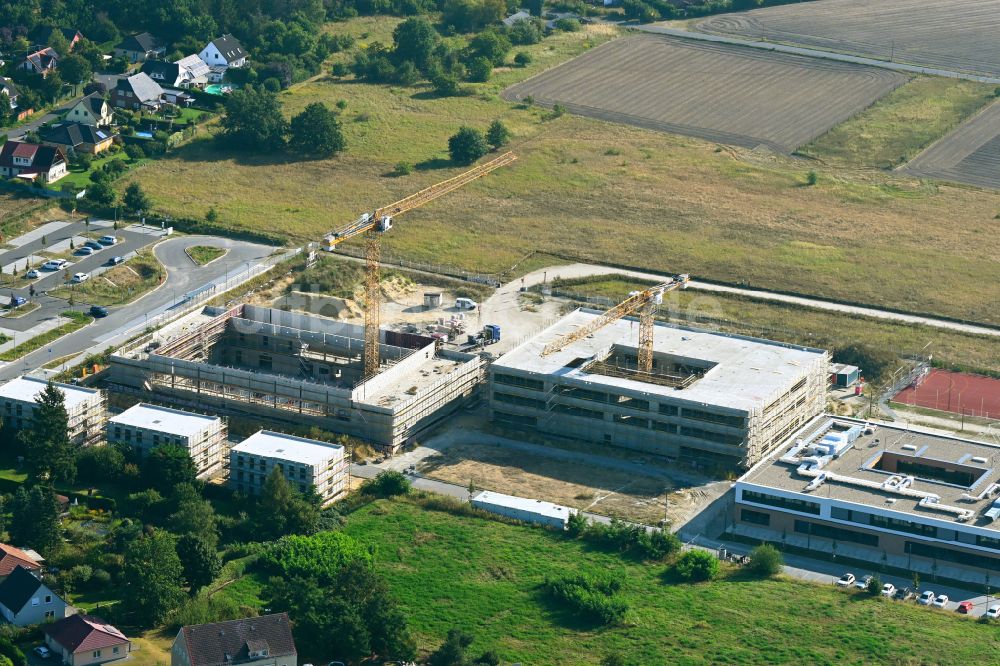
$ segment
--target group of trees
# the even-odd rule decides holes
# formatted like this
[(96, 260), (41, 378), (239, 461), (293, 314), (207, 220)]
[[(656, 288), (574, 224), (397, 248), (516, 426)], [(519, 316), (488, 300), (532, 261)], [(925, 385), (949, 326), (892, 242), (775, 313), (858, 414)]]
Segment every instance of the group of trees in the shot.
[(496, 150), (508, 143), (510, 138), (510, 130), (499, 120), (494, 120), (485, 134), (469, 126), (463, 126), (449, 140), (448, 146), (450, 159), (457, 164), (464, 165), (471, 164), (492, 150)]
[(319, 102), (312, 103), (288, 122), (282, 112), (282, 104), (275, 93), (260, 86), (248, 86), (229, 95), (222, 121), (223, 132), (218, 136), (230, 148), (270, 152), (287, 148), (297, 155), (312, 157), (329, 157), (343, 150), (346, 144), (338, 114)]

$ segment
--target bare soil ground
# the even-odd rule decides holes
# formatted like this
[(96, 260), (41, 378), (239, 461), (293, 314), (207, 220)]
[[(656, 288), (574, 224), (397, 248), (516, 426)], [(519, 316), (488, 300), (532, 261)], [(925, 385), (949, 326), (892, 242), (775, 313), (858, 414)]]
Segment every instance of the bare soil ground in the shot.
[(785, 5), (711, 17), (697, 24), (697, 29), (705, 32), (787, 43), (931, 67), (1000, 76), (1000, 0), (822, 0), (815, 2)]
[(960, 127), (931, 146), (905, 166), (905, 172), (915, 176), (951, 180), (972, 185), (1000, 189), (1000, 99)]
[(904, 75), (874, 68), (717, 44), (700, 43), (656, 35), (642, 35), (616, 40), (504, 91), (504, 98), (516, 102), (531, 96), (536, 102), (548, 106), (559, 104), (580, 115), (751, 148), (762, 144), (780, 152), (790, 152), (848, 118), (908, 80)]

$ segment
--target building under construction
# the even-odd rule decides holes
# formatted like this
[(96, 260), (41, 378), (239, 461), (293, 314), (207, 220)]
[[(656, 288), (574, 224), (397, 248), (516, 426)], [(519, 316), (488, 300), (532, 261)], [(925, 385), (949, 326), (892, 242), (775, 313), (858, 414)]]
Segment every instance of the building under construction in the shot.
[(227, 413), (316, 427), (355, 436), (391, 453), (452, 410), (473, 392), (484, 376), (484, 366), (479, 356), (438, 349), (436, 341), (430, 337), (379, 330), (379, 365), (376, 373), (365, 375), (364, 328), (344, 322), (250, 305), (241, 305), (228, 310), (206, 308), (196, 323), (188, 322), (182, 332), (158, 334), (166, 340), (142, 340), (111, 356), (111, 385), (119, 390), (154, 394), (157, 400)]
[[(752, 466), (796, 429), (823, 410), (830, 358), (827, 351), (658, 322), (652, 328), (652, 370), (640, 370), (639, 353), (640, 321), (623, 317), (591, 330), (595, 320), (606, 315), (583, 308), (572, 313), (494, 362), (489, 369), (489, 398), (494, 420), (499, 424), (649, 452), (718, 469)], [(583, 331), (589, 334), (574, 340), (574, 331)]]

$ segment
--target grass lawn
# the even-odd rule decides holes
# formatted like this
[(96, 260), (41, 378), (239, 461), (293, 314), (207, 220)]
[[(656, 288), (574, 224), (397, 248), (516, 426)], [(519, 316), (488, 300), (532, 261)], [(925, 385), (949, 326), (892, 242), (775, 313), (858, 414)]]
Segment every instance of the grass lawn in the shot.
[(91, 323), (94, 318), (78, 311), (69, 310), (61, 313), (61, 316), (69, 318), (68, 322), (56, 328), (34, 337), (0, 354), (0, 360), (7, 361), (13, 361), (50, 343)]
[(798, 151), (802, 154), (816, 158), (827, 164), (884, 168), (894, 168), (908, 161), (938, 138), (943, 136), (994, 99), (995, 85), (937, 77), (917, 77), (884, 97), (873, 105), (853, 118), (841, 124)]
[[(322, 75), (280, 94), (288, 115), (299, 112), (307, 103), (347, 101), (342, 117), (349, 150), (334, 159), (304, 161), (270, 153), (236, 155), (220, 151), (206, 131), (189, 144), (120, 181), (139, 180), (163, 212), (199, 218), (214, 206), (224, 224), (284, 234), (294, 242), (314, 241), (330, 229), (375, 206), (389, 203), (460, 171), (447, 160), (447, 140), (463, 123), (485, 129), (493, 119), (502, 119), (511, 129), (518, 162), (401, 218), (383, 243), (387, 254), (486, 273), (527, 270), (526, 256), (536, 252), (672, 272), (1000, 324), (1000, 245), (992, 241), (1000, 193), (925, 183), (872, 170), (820, 168), (818, 185), (804, 187), (806, 172), (817, 167), (802, 159), (720, 147), (702, 141), (570, 116), (547, 121), (545, 109), (516, 107), (498, 98), (506, 86), (568, 59), (611, 37), (613, 28), (592, 25), (586, 31), (559, 34), (525, 49), (535, 60), (528, 68), (499, 70), (489, 83), (466, 85), (472, 95), (437, 99), (424, 84), (413, 87), (368, 84)], [(416, 165), (411, 176), (391, 176), (400, 161)], [(390, 22), (366, 20), (365, 28), (387, 34)], [(356, 22), (331, 24), (330, 30), (349, 30)]]
[[(900, 356), (925, 356), (930, 353), (941, 363), (961, 365), (963, 370), (1000, 372), (1000, 338), (967, 334), (923, 326), (906, 324), (816, 310), (787, 304), (756, 300), (735, 295), (688, 290), (669, 292), (658, 312), (672, 320), (791, 343), (833, 349), (862, 341), (869, 345), (888, 350)], [(557, 286), (558, 290), (586, 296), (599, 296), (617, 301), (624, 300), (630, 291), (645, 288), (651, 284), (644, 281), (614, 278), (588, 282), (568, 280)]]
[[(379, 501), (352, 514), (344, 531), (375, 548), (379, 566), (407, 613), (421, 649), (435, 649), (450, 628), (459, 627), (477, 636), (470, 654), (496, 648), (505, 662), (520, 661), (526, 664), (594, 664), (611, 651), (621, 652), (629, 664), (772, 664), (971, 663), (1000, 648), (1000, 636), (995, 628), (950, 614), (788, 579), (757, 581), (730, 575), (721, 580), (694, 585), (665, 583), (665, 565), (636, 563), (538, 529), (425, 510), (404, 501)], [(618, 572), (627, 583), (623, 596), (632, 607), (626, 626), (600, 629), (583, 625), (549, 604), (539, 589), (545, 578), (588, 572)]]
[(49, 292), (52, 296), (68, 299), (72, 297), (76, 300), (96, 305), (116, 305), (130, 302), (158, 286), (164, 273), (163, 267), (150, 252), (132, 258), (124, 263), (96, 276), (85, 282), (77, 285), (60, 287)]
[(202, 266), (207, 264), (221, 257), (226, 254), (227, 250), (218, 247), (212, 246), (197, 245), (189, 248), (186, 251), (188, 255), (197, 265)]
[(62, 190), (65, 186), (70, 185), (75, 189), (86, 189), (92, 182), (90, 179), (90, 174), (100, 169), (104, 164), (115, 159), (123, 160), (130, 168), (135, 166), (139, 161), (130, 159), (123, 152), (113, 153), (107, 151), (93, 161), (89, 169), (80, 169), (77, 167), (71, 167), (66, 176), (52, 184), (51, 189)]

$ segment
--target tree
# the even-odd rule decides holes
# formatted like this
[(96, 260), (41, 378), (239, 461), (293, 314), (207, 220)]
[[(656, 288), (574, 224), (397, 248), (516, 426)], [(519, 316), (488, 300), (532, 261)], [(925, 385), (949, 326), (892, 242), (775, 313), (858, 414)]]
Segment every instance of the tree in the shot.
[(524, 51), (520, 51), (514, 55), (514, 63), (519, 67), (525, 67), (532, 62), (532, 58), (530, 54)]
[(498, 120), (494, 120), (489, 127), (486, 134), (486, 142), (495, 150), (505, 145), (509, 142), (510, 135), (510, 131), (502, 121)]
[(490, 29), (479, 34), (470, 41), (469, 46), (470, 52), (476, 56), (487, 58), (494, 66), (501, 66), (504, 62), (507, 54), (511, 48), (511, 43), (507, 36), (495, 30)]
[(422, 72), (427, 72), (435, 49), (440, 41), (438, 34), (429, 20), (423, 16), (416, 16), (408, 19), (397, 26), (393, 32), (394, 46), (391, 56), (392, 61), (398, 66), (407, 61), (411, 62)]
[(144, 458), (142, 466), (142, 477), (147, 486), (154, 488), (166, 495), (172, 494), (177, 486), (184, 484), (196, 485), (197, 470), (186, 448), (170, 444), (166, 444), (155, 448)]
[(459, 91), (459, 87), (457, 79), (453, 75), (447, 74), (439, 73), (432, 76), (431, 81), (435, 94), (444, 97), (453, 96), (457, 95)]
[(878, 382), (886, 378), (899, 364), (899, 358), (890, 351), (876, 348), (863, 343), (857, 343), (834, 349), (832, 355), (834, 362), (857, 366), (868, 380), (872, 382)]
[(37, 484), (28, 489), (23, 486), (19, 487), (13, 498), (11, 505), (11, 514), (10, 537), (14, 543), (28, 545), (51, 557), (51, 553), (61, 542), (62, 531), (59, 516), (59, 510), (54, 491), (50, 485)]
[(221, 559), (215, 549), (202, 538), (193, 534), (186, 534), (179, 539), (176, 547), (178, 556), (181, 562), (184, 578), (188, 584), (191, 594), (208, 585), (218, 576), (221, 570)]
[(87, 81), (91, 78), (93, 71), (90, 63), (83, 56), (73, 54), (62, 58), (59, 62), (59, 69), (65, 81), (74, 86), (74, 87)]
[(175, 510), (168, 518), (167, 524), (171, 532), (178, 535), (190, 535), (198, 538), (214, 551), (219, 539), (218, 520), (213, 507), (210, 502), (202, 498), (198, 491), (192, 485), (184, 483), (176, 487), (174, 496)]
[(750, 558), (749, 570), (755, 574), (762, 577), (769, 577), (774, 576), (782, 571), (783, 563), (783, 559), (781, 553), (773, 545), (767, 544), (760, 544), (751, 551)]
[(474, 82), (484, 82), (488, 81), (492, 73), (493, 67), (491, 61), (487, 58), (480, 56), (475, 58), (469, 63), (468, 72), (468, 80)]
[(699, 550), (690, 550), (681, 555), (674, 567), (676, 573), (682, 580), (693, 582), (712, 580), (718, 575), (720, 567), (718, 559), (711, 553)]
[(871, 577), (867, 582), (865, 590), (871, 596), (877, 596), (881, 593), (882, 587), (882, 582), (879, 576), (876, 574)]
[(162, 623), (170, 612), (184, 600), (183, 581), (183, 568), (175, 546), (173, 537), (166, 531), (155, 529), (149, 533), (141, 536), (130, 544), (125, 551), (122, 575), (122, 605), (133, 621), (142, 626), (151, 626)]
[(36, 404), (27, 428), (21, 431), (19, 435), (29, 475), (33, 480), (45, 480), (72, 483), (76, 475), (75, 452), (68, 435), (68, 417), (62, 392), (50, 382), (36, 397)]
[(86, 190), (86, 198), (97, 205), (109, 207), (114, 205), (118, 196), (110, 183), (105, 180), (91, 183)]
[(428, 666), (467, 666), (468, 662), (466, 651), (474, 640), (473, 636), (457, 628), (449, 629), (445, 642), (428, 658)]
[(289, 148), (298, 153), (323, 157), (329, 157), (345, 149), (345, 141), (337, 115), (320, 102), (312, 102), (304, 110), (293, 118), (290, 125), (290, 133)]
[(449, 154), (453, 162), (462, 165), (470, 165), (488, 152), (488, 146), (485, 138), (482, 133), (475, 129), (464, 125), (458, 132), (449, 139)]
[(126, 209), (133, 214), (138, 214), (143, 211), (148, 212), (152, 206), (152, 202), (139, 183), (133, 180), (127, 187), (123, 196), (122, 201)]
[(266, 153), (270, 153), (284, 146), (288, 126), (281, 111), (281, 103), (277, 95), (262, 88), (250, 86), (235, 91), (228, 96), (222, 121), (223, 132), (219, 135), (226, 144), (235, 149), (251, 149)]
[(258, 498), (256, 514), (257, 522), (257, 530), (260, 534), (274, 538), (289, 534), (310, 534), (316, 531), (319, 521), (321, 499), (313, 492), (303, 497), (297, 496), (279, 469), (275, 467), (266, 480)]
[(407, 494), (411, 488), (411, 484), (404, 474), (400, 472), (392, 470), (387, 470), (379, 473), (375, 478), (366, 480), (361, 487), (362, 494), (371, 495), (379, 497), (389, 497)]

